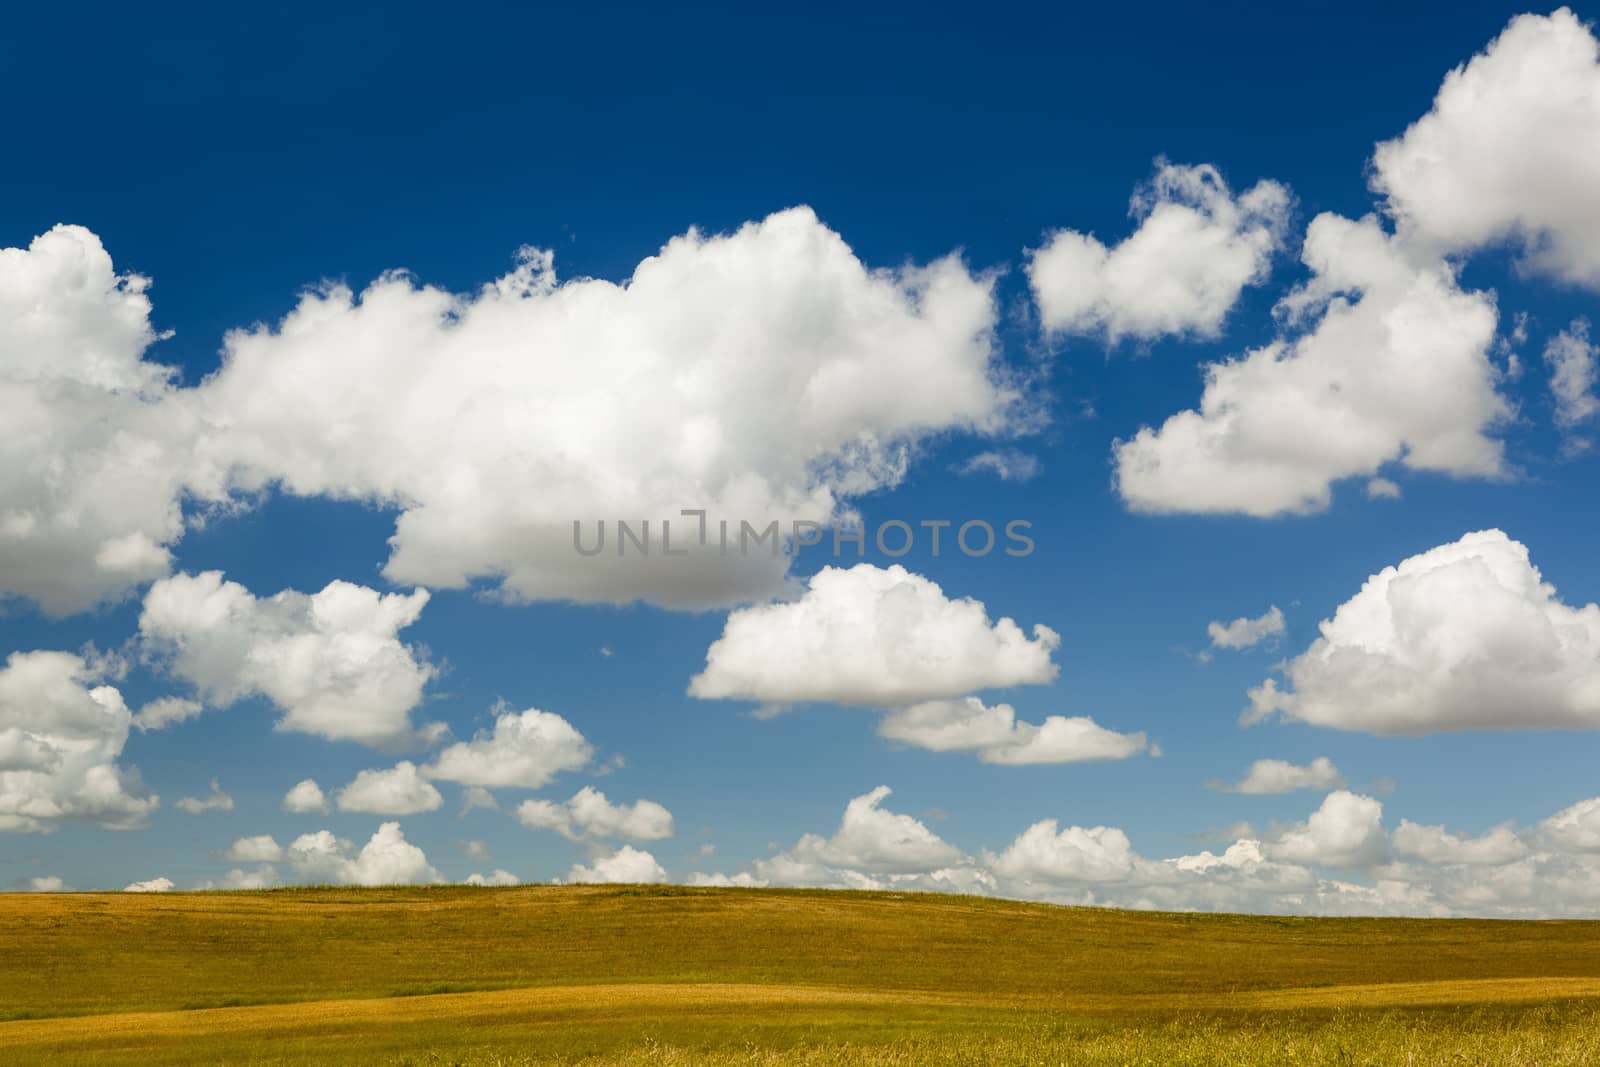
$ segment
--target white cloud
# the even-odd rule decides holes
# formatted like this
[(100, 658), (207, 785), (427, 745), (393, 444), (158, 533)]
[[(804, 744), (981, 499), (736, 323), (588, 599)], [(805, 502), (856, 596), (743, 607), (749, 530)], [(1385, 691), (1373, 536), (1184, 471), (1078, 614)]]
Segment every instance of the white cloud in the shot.
[(286, 849), (285, 858), (307, 881), (370, 886), (400, 884), (423, 884), (443, 882), (443, 878), (430, 863), (422, 850), (407, 841), (397, 822), (384, 822), (357, 854), (351, 841), (338, 838), (326, 830), (301, 835)]
[(284, 857), (284, 850), (271, 835), (264, 834), (248, 837), (242, 837), (235, 840), (223, 857), (224, 861), (243, 863), (273, 863), (281, 861)]
[[(992, 279), (972, 274), (955, 256), (926, 265), (872, 271), (807, 208), (796, 208), (717, 237), (689, 231), (640, 264), (624, 285), (596, 279), (556, 280), (551, 253), (526, 251), (518, 268), (472, 294), (454, 295), (390, 273), (357, 298), (341, 285), (308, 292), (279, 326), (228, 335), (223, 369), (202, 388), (205, 411), (218, 432), (205, 443), (208, 460), (232, 468), (240, 489), (277, 483), (290, 493), (377, 501), (402, 508), (384, 575), (394, 582), (438, 588), (492, 577), (509, 598), (629, 602), (698, 608), (763, 598), (780, 591), (788, 560), (759, 554), (725, 559), (713, 544), (682, 559), (659, 553), (660, 520), (674, 520), (673, 540), (685, 548), (696, 525), (679, 511), (703, 507), (715, 519), (827, 521), (841, 501), (899, 481), (912, 449), (928, 435), (949, 430), (1000, 430), (1015, 397), (998, 370)], [(574, 551), (573, 524), (652, 518), (658, 549), (651, 557), (583, 556)]]
[(325, 796), (319, 785), (312, 779), (304, 779), (291, 788), (285, 795), (281, 803), (282, 810), (295, 814), (328, 813), (329, 806)]
[(1404, 495), (1401, 488), (1395, 481), (1385, 478), (1377, 477), (1369, 479), (1366, 485), (1366, 496), (1370, 499), (1399, 499)]
[(1417, 857), (1435, 864), (1490, 865), (1504, 864), (1521, 858), (1527, 854), (1528, 848), (1510, 825), (1499, 826), (1475, 838), (1450, 833), (1442, 826), (1419, 825), (1403, 818), (1391, 837), (1395, 848), (1401, 854)]
[(221, 789), (218, 780), (212, 779), (210, 783), (210, 793), (206, 798), (184, 797), (175, 802), (175, 807), (191, 815), (198, 815), (213, 811), (230, 812), (234, 807), (233, 797)]
[(1525, 245), (1529, 267), (1569, 282), (1600, 286), (1600, 209), (1593, 192), (1600, 184), (1600, 60), (1594, 35), (1568, 8), (1547, 16), (1519, 15), (1486, 50), (1446, 77), (1430, 110), (1400, 137), (1377, 146), (1371, 182), (1409, 236), (1445, 251), (1464, 251), (1511, 238)]
[(1123, 734), (1100, 726), (1089, 717), (1049, 716), (1039, 725), (1017, 720), (1013, 707), (1006, 704), (987, 706), (975, 696), (957, 700), (931, 701), (890, 712), (879, 722), (880, 736), (934, 751), (967, 751), (976, 753), (983, 762), (1014, 765), (1056, 763), (1127, 758), (1147, 749), (1145, 733)]
[(1252, 795), (1284, 794), (1304, 789), (1326, 790), (1342, 785), (1343, 779), (1334, 763), (1326, 757), (1317, 757), (1304, 767), (1286, 761), (1275, 759), (1260, 759), (1253, 762), (1243, 780), (1234, 785), (1221, 787), (1224, 791)]
[(1012, 449), (984, 451), (971, 457), (956, 468), (958, 473), (970, 475), (987, 473), (1004, 481), (1017, 482), (1027, 482), (1040, 473), (1040, 462), (1035, 456)]
[(917, 873), (962, 862), (961, 851), (940, 838), (914, 817), (885, 810), (879, 804), (892, 793), (888, 786), (881, 786), (848, 802), (839, 826), (830, 837), (807, 833), (791, 849), (753, 864), (753, 877), (770, 884), (837, 884), (862, 888), (876, 885), (869, 876)]
[[(172, 674), (194, 685), (207, 704), (225, 706), (261, 694), (283, 711), (278, 727), (334, 739), (390, 746), (417, 740), (409, 715), (435, 671), (396, 635), (416, 621), (428, 599), (427, 591), (391, 595), (337, 580), (311, 596), (290, 589), (260, 600), (238, 583), (224, 581), (220, 571), (179, 575), (156, 582), (146, 596), (139, 630), (146, 647), (163, 660)], [(437, 736), (436, 728), (424, 728), (420, 736)]]
[(420, 772), (416, 765), (409, 761), (401, 761), (387, 770), (369, 769), (360, 771), (352, 782), (339, 791), (336, 797), (336, 806), (341, 811), (370, 813), (384, 815), (407, 815), (438, 810), (443, 804), (443, 796)]
[(594, 751), (578, 730), (559, 715), (531, 708), (518, 712), (501, 708), (491, 732), (481, 732), (471, 740), (447, 746), (425, 770), (427, 777), (456, 782), (469, 787), (538, 789), (560, 773), (579, 769), (588, 764)]
[(1357, 594), (1320, 625), (1321, 637), (1284, 668), (1292, 688), (1282, 689), (1271, 679), (1251, 692), (1245, 723), (1273, 714), (1322, 726), (1384, 734), (1411, 734), (1474, 729), (1600, 728), (1600, 606), (1569, 607), (1531, 564), (1527, 548), (1496, 529), (1472, 534), (1408, 559), (1369, 578)]
[(1510, 415), (1488, 355), (1497, 329), (1493, 295), (1462, 291), (1448, 263), (1420, 257), (1369, 217), (1359, 222), (1324, 213), (1308, 229), (1302, 257), (1315, 276), (1280, 305), (1291, 326), (1320, 311), (1311, 329), (1209, 367), (1200, 407), (1171, 416), (1159, 430), (1147, 427), (1115, 446), (1116, 487), (1131, 508), (1151, 512), (1242, 513), (1260, 517), (1326, 509), (1334, 481), (1373, 474), (1387, 462), (1462, 477), (1503, 476), (1503, 443), (1487, 435)]
[(1142, 221), (1134, 233), (1110, 250), (1093, 236), (1069, 230), (1054, 231), (1042, 248), (1030, 253), (1027, 271), (1044, 328), (1051, 333), (1101, 334), (1112, 344), (1127, 336), (1146, 340), (1165, 335), (1215, 336), (1245, 286), (1264, 280), (1287, 225), (1290, 202), (1288, 191), (1276, 182), (1263, 181), (1235, 198), (1214, 166), (1178, 166), (1160, 161), (1154, 179), (1134, 196), (1129, 214)]
[(194, 417), (170, 383), (171, 369), (143, 361), (144, 350), (158, 338), (149, 323), (148, 279), (117, 272), (96, 235), (80, 227), (58, 226), (23, 248), (0, 248), (0, 424), (6, 428), (0, 439), (0, 600), (9, 594), (32, 599), (51, 615), (71, 614), (123, 596), (138, 585), (169, 572), (169, 547), (183, 532), (180, 498), (186, 485), (205, 496), (203, 480), (192, 470)]
[(1319, 808), (1306, 821), (1287, 830), (1267, 848), (1272, 859), (1318, 866), (1339, 867), (1367, 867), (1382, 861), (1387, 853), (1388, 841), (1382, 826), (1382, 804), (1373, 798), (1339, 790), (1327, 795)]
[(1001, 879), (1024, 887), (1084, 882), (1117, 882), (1131, 875), (1137, 858), (1125, 833), (1117, 828), (1101, 826), (1090, 828), (1071, 826), (1060, 829), (1056, 820), (1047, 819), (1030, 826), (992, 862), (991, 867)]
[(164, 697), (152, 701), (143, 705), (133, 719), (133, 725), (142, 731), (163, 729), (199, 715), (203, 709), (203, 705), (197, 701), (186, 698)]
[(630, 805), (611, 805), (604, 793), (587, 785), (563, 804), (541, 799), (526, 800), (517, 808), (516, 817), (522, 825), (531, 829), (553, 830), (572, 840), (613, 837), (639, 841), (657, 840), (673, 836), (673, 817), (664, 806), (649, 800), (640, 800)]
[(71, 892), (71, 888), (58, 876), (50, 875), (32, 877), (25, 882), (26, 891), (42, 893)]
[(53, 651), (13, 652), (0, 669), (0, 831), (51, 831), (64, 819), (83, 818), (111, 827), (139, 826), (157, 806), (157, 797), (143, 795), (136, 777), (116, 764), (129, 734), (132, 717), (116, 687), (97, 683), (97, 667), (78, 655)]
[(695, 697), (747, 699), (772, 704), (823, 702), (884, 707), (952, 697), (982, 689), (1051, 682), (1058, 672), (1051, 659), (1060, 637), (1046, 626), (1035, 625), (1031, 640), (1010, 617), (991, 622), (982, 603), (969, 598), (950, 600), (935, 582), (896, 565), (885, 569), (862, 563), (848, 569), (825, 567), (814, 575), (801, 599), (741, 609), (729, 615), (722, 635), (708, 650), (706, 668), (690, 682), (689, 692)]
[[(1555, 400), (1555, 415), (1557, 426), (1569, 433), (1590, 420), (1600, 411), (1600, 400), (1595, 393), (1600, 347), (1590, 341), (1588, 320), (1578, 319), (1548, 342), (1544, 350), (1544, 358), (1551, 371), (1550, 388)], [(1590, 445), (1586, 439), (1571, 438), (1568, 447), (1582, 452)]]
[(1541, 841), (1564, 851), (1600, 853), (1600, 797), (1581, 801), (1544, 820), (1538, 828)]
[(137, 893), (145, 893), (168, 892), (175, 889), (175, 883), (165, 877), (158, 877), (153, 879), (133, 882), (124, 887), (124, 892)]
[(611, 853), (600, 856), (587, 865), (577, 863), (571, 867), (566, 880), (569, 884), (592, 883), (606, 883), (623, 884), (663, 882), (667, 880), (666, 871), (650, 853), (625, 845)]
[(514, 873), (501, 869), (496, 869), (488, 876), (475, 872), (469, 875), (465, 884), (474, 886), (487, 887), (507, 887), (521, 884), (520, 880)]
[(279, 884), (278, 872), (270, 864), (262, 864), (254, 869), (248, 870), (238, 868), (230, 869), (221, 880), (207, 881), (198, 887), (203, 890), (255, 890), (271, 888)]
[(1285, 622), (1282, 612), (1274, 605), (1264, 614), (1255, 618), (1242, 617), (1225, 624), (1219, 621), (1213, 621), (1208, 624), (1207, 631), (1213, 648), (1239, 650), (1253, 647), (1271, 639), (1279, 637), (1286, 631)]
[(481, 840), (474, 839), (461, 842), (462, 854), (469, 858), (486, 861), (492, 858), (492, 853), (487, 843)]

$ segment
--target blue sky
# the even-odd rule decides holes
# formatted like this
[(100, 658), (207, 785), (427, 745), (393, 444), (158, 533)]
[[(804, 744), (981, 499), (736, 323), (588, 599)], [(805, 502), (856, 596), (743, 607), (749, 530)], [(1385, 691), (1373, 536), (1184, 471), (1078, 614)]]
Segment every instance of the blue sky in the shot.
[[(29, 591), (54, 546), (19, 539), (0, 565), (0, 654), (97, 650), (119, 658), (81, 686), (114, 685), (128, 709), (197, 694), (206, 710), (163, 728), (134, 726), (106, 763), (160, 803), (118, 830), (76, 793), (59, 815), (0, 823), (0, 886), (112, 887), (161, 877), (187, 889), (257, 865), (223, 855), (239, 837), (273, 836), (272, 879), (362, 879), (358, 850), (388, 821), (425, 854), (407, 878), (506, 871), (527, 882), (614, 871), (783, 882), (775, 856), (802, 882), (956, 887), (1069, 900), (1251, 909), (1592, 914), (1593, 896), (1464, 898), (1466, 842), (1513, 822), (1519, 841), (1496, 873), (1582, 871), (1596, 859), (1548, 820), (1600, 793), (1591, 765), (1600, 643), (1592, 616), (1595, 453), (1582, 447), (1596, 351), (1577, 324), (1595, 313), (1600, 237), (1590, 196), (1600, 141), (1600, 69), (1579, 55), (1530, 98), (1511, 59), (1594, 43), (1582, 9), (1491, 49), (1518, 7), (1202, 9), (837, 12), (797, 16), (464, 9), (333, 14), (310, 6), (238, 18), (207, 10), (34, 9), (0, 47), (0, 77), (17, 100), (0, 181), (0, 247), (22, 250), (60, 223), (84, 228), (122, 274), (148, 277), (152, 341), (130, 359), (176, 368), (175, 384), (147, 386), (183, 523), (156, 540), (171, 559), (64, 609)], [(446, 476), (484, 475), (483, 510), (439, 510), (521, 560), (521, 515), (648, 469), (675, 494), (638, 503), (706, 504), (728, 487), (651, 465), (672, 442), (622, 436), (569, 485), (563, 464), (609, 432), (606, 379), (643, 347), (693, 369), (699, 338), (735, 346), (699, 372), (769, 382), (844, 345), (875, 370), (803, 439), (782, 400), (716, 383), (737, 451), (718, 470), (769, 478), (841, 422), (880, 426), (904, 469), (858, 494), (804, 474), (866, 520), (1028, 520), (1038, 548), (1027, 558), (865, 554), (1021, 625), (1055, 631), (1053, 682), (989, 667), (991, 683), (936, 696), (1008, 704), (1028, 723), (1072, 715), (1145, 742), (1137, 755), (1010, 765), (878, 736), (882, 718), (917, 697), (866, 708), (846, 690), (758, 718), (766, 698), (696, 699), (687, 690), (735, 611), (800, 603), (825, 554), (802, 552), (787, 579), (705, 609), (590, 574), (614, 605), (533, 593), (502, 600), (492, 560), (450, 582), (451, 538), (427, 538), (422, 564), (385, 570), (398, 517), (420, 500), (460, 500)], [(1350, 433), (1366, 418), (1395, 439), (1325, 477), (1291, 428), (1254, 452), (1332, 490), (1328, 504), (1297, 508), (1217, 490), (1232, 459), (1176, 476), (1159, 507), (1140, 506), (1117, 474), (1116, 445), (1200, 403), (1206, 365), (1316, 333), (1325, 303), (1296, 324), (1282, 303), (1319, 274), (1301, 258), (1318, 217), (1372, 214), (1406, 276), (1438, 279), (1464, 300), (1432, 319), (1401, 296), (1384, 329), (1471, 333), (1474, 293), (1492, 332), (1438, 354), (1431, 340), (1330, 350), (1333, 377), (1379, 376), (1305, 436)], [(431, 670), (410, 720), (446, 724), (448, 735), (378, 744), (274, 727), (295, 701), (195, 651), (208, 626), (188, 615), (162, 638), (147, 624), (152, 585), (214, 570), (256, 598), (343, 581), (389, 595), (429, 589), (427, 605), (388, 642)], [(388, 271), (469, 296), (513, 269), (521, 246), (550, 250), (557, 279), (629, 280), (639, 263), (693, 227), (737, 264), (726, 292), (697, 281), (631, 326), (625, 301), (579, 326), (485, 332), (453, 354), (367, 315), (294, 353), (277, 331), (307, 290), (341, 282), (359, 295)], [(1408, 706), (1435, 709), (1415, 730), (1370, 720), (1360, 678), (1292, 675), (1302, 704), (1243, 728), (1249, 691), (1310, 649), (1325, 621), (1383, 569), (1493, 528), (1526, 549), (1562, 612), (1535, 594), (1504, 618), (1435, 580), (1416, 626)], [(333, 795), (363, 770), (438, 766), (439, 753), (525, 708), (562, 717), (593, 746), (584, 764), (493, 790), (500, 810), (460, 811), (465, 782), (436, 775), (437, 811), (340, 811)], [(1063, 230), (1115, 248), (1151, 216), (1129, 210), (1136, 198), (1198, 213), (1226, 249), (1174, 242), (1121, 276), (1067, 263), (1063, 294), (1109, 285), (1095, 309), (1053, 323), (1033, 268)], [(72, 304), (47, 342), (24, 319), (72, 280), (15, 253), (0, 370), (36, 386), (31, 359), (65, 366), (102, 343)], [(484, 395), (574, 414), (565, 432), (506, 430), (505, 452), (558, 480), (505, 475), (490, 421), (427, 416), (423, 364), (462, 357)], [(512, 816), (524, 799), (564, 801), (584, 786), (670, 810), (671, 836), (539, 829)], [(1230, 882), (1173, 888), (1164, 862), (1241, 841), (1264, 849), (1262, 877), (1311, 877), (1318, 887), (1274, 895)], [(803, 204), (796, 242), (834, 233), (863, 272), (832, 288), (787, 278), (794, 247), (740, 228)], [(22, 430), (3, 431), (0, 512), (47, 514), (62, 477)], [(980, 341), (945, 321), (910, 273), (955, 252), (959, 287), (986, 294)], [(1306, 766), (1324, 756), (1340, 780), (1277, 795), (1225, 793), (1260, 758)], [(1151, 327), (1135, 307), (1187, 261), (1214, 317), (1180, 307)], [(1212, 648), (1207, 628), (1277, 606), (1283, 631), (1241, 650)], [(1446, 73), (1484, 53), (1480, 112), (1432, 111)], [(18, 814), (30, 791), (78, 787), (0, 763), (0, 816)], [(828, 300), (905, 299), (860, 336)], [(775, 637), (750, 670), (761, 693), (803, 654)], [(218, 375), (227, 333), (260, 326), (248, 373)], [(53, 738), (20, 682), (0, 725)], [(284, 792), (306, 777), (321, 784), (333, 811), (286, 813)], [(1407, 383), (1430, 360), (1456, 360), (1461, 394)], [(1026, 480), (961, 469), (985, 452), (1025, 458)], [(1330, 236), (1326, 276), (1382, 270)], [(1, 398), (19, 427), (32, 406), (78, 402), (45, 388)], [(1374, 150), (1433, 114), (1435, 141), (1402, 141), (1388, 170)], [(364, 385), (335, 370), (368, 340), (380, 352)], [(845, 804), (882, 784), (894, 790), (851, 829)], [(217, 779), (231, 811), (182, 812)], [(1519, 667), (1524, 607), (1546, 648)], [(1050, 819), (1053, 848), (1030, 854), (1018, 835)], [(1431, 853), (1400, 820), (1456, 835)], [(62, 405), (58, 428), (119, 418)], [(347, 844), (306, 845), (297, 864), (290, 843), (326, 828)], [(1226, 184), (1219, 201), (1191, 184), (1209, 164)], [(1282, 199), (1234, 218), (1261, 181)], [(1408, 465), (1441, 424), (1442, 461)], [(1538, 675), (1525, 696), (1494, 689), (1520, 670)], [(1347, 818), (1359, 848), (1316, 837)], [(1492, 472), (1470, 454), (1479, 440), (1504, 449)], [(1565, 336), (1570, 392), (1551, 386)], [(977, 395), (999, 383), (1018, 393), (1010, 407)], [(878, 617), (885, 648), (916, 645)], [(1486, 165), (1480, 142), (1528, 167)], [(1393, 481), (1399, 498), (1368, 494), (1371, 478)], [(829, 653), (808, 673), (828, 692)], [(753, 409), (771, 426), (735, 432)], [(808, 314), (839, 332), (815, 340)], [(522, 378), (523, 362), (563, 368)]]

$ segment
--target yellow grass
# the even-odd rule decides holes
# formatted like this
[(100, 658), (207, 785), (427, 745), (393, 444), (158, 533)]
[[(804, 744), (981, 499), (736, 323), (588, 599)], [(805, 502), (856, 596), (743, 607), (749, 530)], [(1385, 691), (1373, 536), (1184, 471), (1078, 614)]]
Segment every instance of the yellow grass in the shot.
[(0, 895), (0, 1063), (429, 1063), (822, 1064), (847, 1063), (1298, 1064), (1409, 1063), (1600, 1064), (1600, 923), (1310, 919), (1136, 913), (921, 895), (619, 887), (510, 889), (317, 889), (257, 893)]

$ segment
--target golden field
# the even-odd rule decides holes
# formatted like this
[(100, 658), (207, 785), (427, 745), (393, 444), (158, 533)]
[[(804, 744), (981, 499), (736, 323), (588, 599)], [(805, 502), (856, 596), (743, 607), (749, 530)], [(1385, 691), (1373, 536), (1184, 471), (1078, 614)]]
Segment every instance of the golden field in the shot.
[(0, 1063), (497, 1064), (1408, 1064), (1600, 1065), (1600, 923), (1290, 918), (1121, 912), (936, 895), (662, 887), (533, 887), (510, 888), (323, 889), (175, 894), (0, 894)]

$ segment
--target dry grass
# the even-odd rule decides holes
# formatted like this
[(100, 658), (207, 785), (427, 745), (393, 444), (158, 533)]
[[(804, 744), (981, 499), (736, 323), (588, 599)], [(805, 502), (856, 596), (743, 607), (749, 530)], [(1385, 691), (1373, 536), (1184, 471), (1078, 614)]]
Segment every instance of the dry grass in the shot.
[(163, 895), (0, 895), (0, 1020), (0, 1062), (135, 1063), (789, 1064), (1036, 1063), (1107, 1064), (1600, 1063), (1600, 923), (1305, 919), (1134, 913), (939, 896), (666, 888), (529, 888), (510, 889), (311, 890)]

